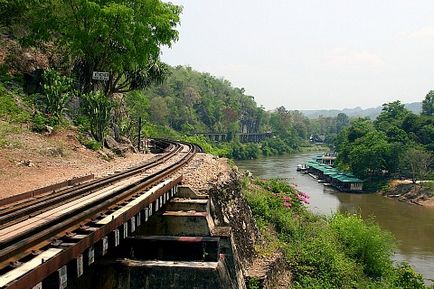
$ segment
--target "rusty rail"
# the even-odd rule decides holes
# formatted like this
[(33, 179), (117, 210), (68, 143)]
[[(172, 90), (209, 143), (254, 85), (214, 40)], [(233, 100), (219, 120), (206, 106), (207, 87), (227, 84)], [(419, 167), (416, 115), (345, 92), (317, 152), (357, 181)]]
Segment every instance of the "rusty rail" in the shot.
[(28, 216), (37, 214), (47, 210), (64, 202), (71, 201), (84, 196), (96, 190), (113, 183), (140, 173), (146, 170), (161, 164), (176, 155), (183, 147), (178, 144), (173, 144), (168, 141), (160, 141), (167, 145), (172, 145), (172, 148), (168, 154), (161, 155), (155, 159), (138, 166), (129, 169), (104, 178), (81, 184), (77, 186), (56, 192), (37, 199), (32, 199), (27, 202), (23, 202), (13, 206), (0, 210), (0, 228), (4, 228), (22, 220)]
[(28, 199), (37, 197), (43, 194), (49, 193), (61, 189), (72, 186), (92, 180), (95, 176), (92, 174), (79, 177), (75, 178), (65, 181), (37, 189), (9, 197), (0, 199), (0, 206), (10, 205), (14, 203)]
[[(119, 207), (138, 196), (142, 192), (159, 183), (188, 163), (196, 153), (203, 150), (199, 147), (189, 144), (189, 152), (180, 160), (160, 171), (144, 177), (130, 186), (97, 202), (76, 209), (45, 225), (10, 240), (0, 246), (0, 268), (6, 269), (10, 262), (18, 261), (38, 250), (43, 250), (50, 247), (53, 240), (59, 240), (74, 232), (81, 231), (85, 228), (92, 225), (97, 218)], [(50, 274), (80, 255), (88, 248), (133, 217), (142, 209), (168, 192), (160, 189), (157, 193), (140, 204), (132, 208), (120, 217), (115, 218), (109, 223), (101, 227), (96, 227), (72, 247), (66, 248), (59, 254), (38, 266), (37, 268), (9, 284), (4, 288), (29, 288), (35, 285)], [(77, 189), (82, 193), (87, 190), (103, 187), (102, 183), (107, 184), (116, 179), (124, 178), (145, 171), (143, 166), (103, 179), (84, 184)], [(179, 143), (171, 143), (178, 148), (172, 151), (172, 156), (179, 152), (183, 147)], [(165, 156), (157, 160), (151, 167), (165, 162), (169, 158)], [(173, 187), (181, 181), (183, 177), (179, 177), (170, 184)], [(43, 204), (47, 202), (53, 205), (49, 198), (36, 204)], [(148, 164), (146, 169), (152, 165)]]

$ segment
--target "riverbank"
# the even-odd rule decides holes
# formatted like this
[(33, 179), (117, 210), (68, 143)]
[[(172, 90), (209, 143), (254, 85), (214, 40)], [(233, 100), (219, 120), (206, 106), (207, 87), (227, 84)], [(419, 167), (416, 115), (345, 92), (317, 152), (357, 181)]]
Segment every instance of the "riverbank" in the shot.
[(329, 186), (325, 186), (309, 176), (296, 171), (296, 166), (311, 159), (316, 152), (309, 153), (295, 153), (291, 155), (287, 155), (263, 158), (256, 160), (236, 161), (236, 165), (241, 169), (249, 170), (252, 174), (261, 178), (281, 178), (295, 184), (298, 190), (309, 193), (311, 198), (308, 210), (316, 214), (330, 216), (338, 212), (353, 214), (360, 214), (364, 220), (375, 220), (381, 228), (392, 233), (397, 243), (397, 247), (393, 258), (398, 262), (406, 261), (424, 275), (425, 280), (434, 279), (434, 245), (432, 241), (434, 237), (434, 210), (423, 206), (413, 205), (383, 196), (379, 193), (363, 194), (352, 194), (340, 192)]
[(264, 180), (252, 178), (244, 180), (243, 192), (247, 200), (262, 236), (263, 241), (257, 248), (257, 254), (266, 256), (276, 252), (281, 252), (284, 260), (281, 270), (286, 274), (290, 273), (292, 283), (290, 288), (429, 288), (424, 285), (422, 276), (406, 263), (397, 264), (392, 260), (394, 244), (392, 235), (382, 229), (372, 221), (364, 221), (360, 215), (337, 213), (330, 217), (313, 214), (305, 207), (309, 202), (309, 196), (291, 186), (286, 182), (277, 180)]
[(411, 204), (422, 206), (430, 208), (434, 208), (434, 181), (418, 182), (415, 184), (408, 180), (391, 180), (388, 184), (384, 189), (380, 191), (380, 194), (388, 198), (392, 198), (404, 202)]

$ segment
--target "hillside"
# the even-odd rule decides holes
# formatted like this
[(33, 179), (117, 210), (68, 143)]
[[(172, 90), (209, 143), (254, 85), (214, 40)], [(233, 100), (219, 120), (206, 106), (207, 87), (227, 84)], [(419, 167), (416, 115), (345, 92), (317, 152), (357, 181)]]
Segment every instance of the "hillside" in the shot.
[[(374, 119), (381, 113), (383, 106), (376, 106), (378, 107), (363, 109), (359, 107), (353, 108), (347, 108), (340, 110), (331, 109), (329, 110), (325, 109), (317, 110), (300, 110), (306, 117), (313, 119), (320, 117), (318, 116), (329, 117), (336, 117), (340, 113), (344, 113), (350, 117), (369, 117), (370, 119)], [(406, 103), (404, 108), (406, 108), (414, 113), (419, 114), (422, 110), (422, 102), (415, 102), (413, 103)]]

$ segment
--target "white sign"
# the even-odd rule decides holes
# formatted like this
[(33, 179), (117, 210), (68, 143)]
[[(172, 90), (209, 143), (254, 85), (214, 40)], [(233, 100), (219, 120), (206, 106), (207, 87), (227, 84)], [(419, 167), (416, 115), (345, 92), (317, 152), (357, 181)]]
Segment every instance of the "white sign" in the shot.
[(93, 80), (97, 80), (108, 81), (109, 79), (109, 72), (100, 72), (94, 71), (93, 74), (92, 78)]

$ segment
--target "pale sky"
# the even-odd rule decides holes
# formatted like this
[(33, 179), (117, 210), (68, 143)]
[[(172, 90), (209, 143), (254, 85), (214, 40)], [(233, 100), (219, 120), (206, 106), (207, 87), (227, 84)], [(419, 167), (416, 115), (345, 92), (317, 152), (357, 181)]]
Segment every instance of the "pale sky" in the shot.
[(270, 109), (283, 105), (289, 109), (349, 108), (360, 106), (364, 108), (377, 106), (398, 99), (404, 102), (421, 101), (429, 90), (434, 88), (434, 0), (268, 0), (173, 0), (170, 2), (184, 6), (180, 28), (180, 40), (170, 49), (163, 49), (162, 60), (172, 65), (189, 65), (194, 69), (228, 79), (235, 87), (243, 87), (260, 104)]

